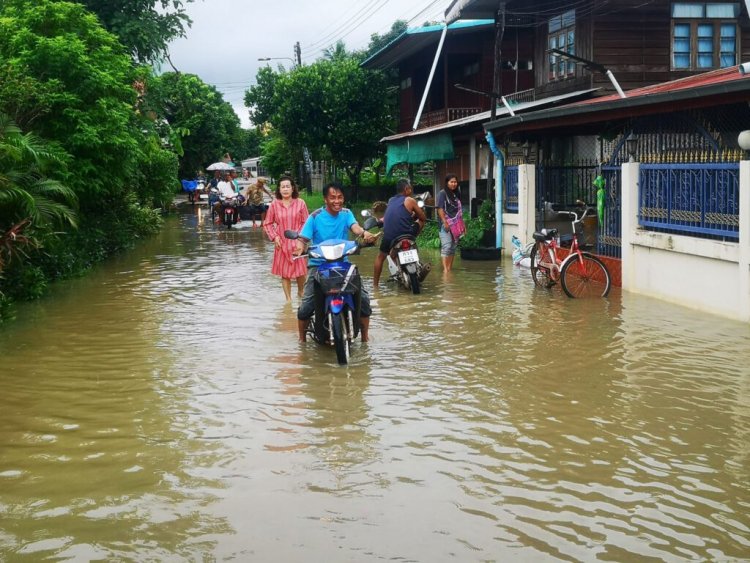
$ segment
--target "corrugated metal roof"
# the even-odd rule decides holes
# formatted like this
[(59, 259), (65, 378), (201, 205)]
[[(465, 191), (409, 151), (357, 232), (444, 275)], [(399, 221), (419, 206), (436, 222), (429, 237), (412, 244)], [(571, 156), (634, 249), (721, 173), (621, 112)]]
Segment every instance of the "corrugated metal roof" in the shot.
[[(380, 50), (361, 63), (361, 67), (380, 69), (389, 68), (404, 59), (439, 41), (443, 25), (432, 25), (408, 29)], [(448, 26), (448, 36), (474, 32), (480, 29), (494, 26), (494, 20), (473, 20), (471, 21), (462, 21), (453, 23)]]
[(622, 119), (638, 115), (646, 115), (675, 110), (676, 108), (703, 107), (724, 103), (734, 103), (750, 99), (750, 75), (741, 75), (737, 65), (672, 81), (627, 91), (626, 98), (621, 98), (615, 94), (527, 113), (520, 116), (503, 118), (484, 124), (486, 130), (510, 132), (524, 130), (534, 130), (578, 124), (593, 123), (611, 119)]
[[(739, 72), (737, 66), (733, 66), (716, 70), (671, 81), (630, 90), (626, 92), (627, 98), (634, 98), (689, 89), (698, 88), (718, 84), (724, 84), (747, 78)], [(584, 101), (579, 103), (592, 104), (622, 99), (616, 94), (611, 95)]]

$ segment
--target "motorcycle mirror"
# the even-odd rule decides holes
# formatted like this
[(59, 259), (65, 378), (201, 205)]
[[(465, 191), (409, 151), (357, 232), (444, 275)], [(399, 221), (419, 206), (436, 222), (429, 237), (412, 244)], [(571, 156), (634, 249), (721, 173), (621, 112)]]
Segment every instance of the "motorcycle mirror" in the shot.
[(297, 231), (291, 230), (285, 230), (284, 232), (284, 236), (289, 239), (295, 239), (299, 238), (299, 234)]
[(369, 216), (364, 223), (363, 227), (366, 231), (378, 225), (378, 220), (371, 216)]
[(372, 214), (371, 213), (368, 209), (365, 209), (361, 210), (361, 216), (364, 217), (371, 217)]

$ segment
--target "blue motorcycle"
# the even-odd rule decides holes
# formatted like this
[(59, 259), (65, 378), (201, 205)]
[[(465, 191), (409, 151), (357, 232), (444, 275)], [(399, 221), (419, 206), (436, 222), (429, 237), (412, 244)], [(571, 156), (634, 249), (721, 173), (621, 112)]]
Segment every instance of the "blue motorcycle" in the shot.
[[(332, 345), (335, 349), (338, 363), (344, 365), (348, 364), (352, 343), (359, 334), (360, 326), (359, 317), (362, 282), (356, 264), (344, 261), (345, 257), (357, 253), (360, 247), (357, 242), (344, 239), (330, 239), (309, 247), (307, 253), (308, 257), (325, 260), (318, 266), (314, 275), (315, 301), (315, 311), (308, 330), (315, 342)], [(285, 231), (285, 237), (295, 239), (299, 237), (297, 231)], [(369, 228), (366, 221), (365, 229)]]

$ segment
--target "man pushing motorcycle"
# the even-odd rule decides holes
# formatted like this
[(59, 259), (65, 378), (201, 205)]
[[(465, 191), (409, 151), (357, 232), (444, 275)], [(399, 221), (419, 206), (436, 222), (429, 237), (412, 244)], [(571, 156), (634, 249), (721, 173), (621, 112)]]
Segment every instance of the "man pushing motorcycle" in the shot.
[(413, 187), (408, 179), (400, 179), (396, 186), (396, 195), (389, 200), (383, 220), (383, 236), (374, 265), (373, 286), (377, 288), (385, 260), (390, 251), (393, 241), (403, 235), (418, 235), (424, 227), (426, 220), (426, 215), (415, 199), (411, 196), (413, 192)]
[[(349, 209), (344, 208), (344, 196), (341, 185), (334, 183), (330, 183), (323, 188), (325, 206), (311, 213), (300, 232), (294, 254), (298, 256), (302, 255), (309, 244), (317, 244), (330, 239), (347, 239), (349, 231), (358, 236), (362, 236), (365, 243), (373, 243), (376, 237), (361, 227)], [(308, 262), (308, 275), (304, 288), (303, 296), (297, 312), (299, 339), (303, 343), (306, 339), (307, 327), (315, 312), (315, 286), (314, 275), (318, 267), (322, 263), (322, 259), (310, 258)], [(360, 288), (360, 322), (361, 338), (363, 342), (368, 341), (369, 329), (369, 318), (371, 311), (369, 296), (365, 288)]]

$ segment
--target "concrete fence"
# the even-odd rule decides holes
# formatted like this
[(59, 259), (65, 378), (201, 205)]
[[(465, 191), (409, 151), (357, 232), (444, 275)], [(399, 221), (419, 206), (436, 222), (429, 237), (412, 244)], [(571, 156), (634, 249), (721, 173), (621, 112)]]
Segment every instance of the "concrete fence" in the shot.
[[(640, 163), (627, 163), (622, 165), (622, 218), (622, 255), (620, 264), (623, 290), (650, 296), (699, 310), (750, 323), (750, 161), (742, 161), (740, 165), (739, 230), (739, 241), (711, 240), (688, 235), (658, 232), (641, 228), (638, 220)], [(518, 173), (518, 213), (502, 213), (502, 246), (507, 249), (512, 248), (511, 237), (516, 234), (523, 242), (531, 241), (536, 221), (536, 178), (534, 165), (520, 165)]]

